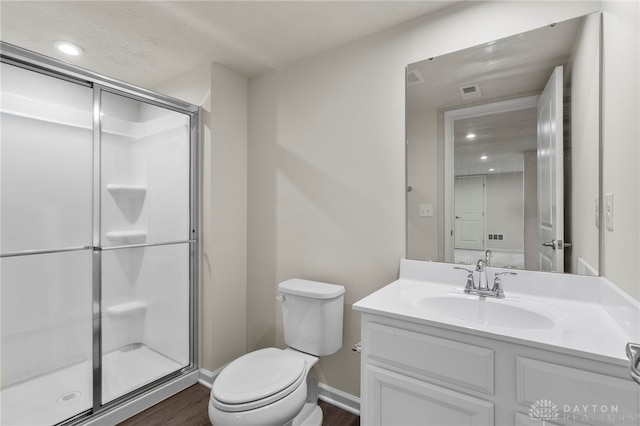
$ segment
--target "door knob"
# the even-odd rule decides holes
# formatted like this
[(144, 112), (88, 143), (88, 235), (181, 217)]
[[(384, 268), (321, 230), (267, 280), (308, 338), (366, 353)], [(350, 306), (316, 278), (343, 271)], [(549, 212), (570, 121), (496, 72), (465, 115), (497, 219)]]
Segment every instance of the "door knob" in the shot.
[(543, 242), (542, 245), (546, 247), (550, 247), (554, 250), (558, 249), (562, 250), (565, 246), (567, 247), (571, 247), (571, 243), (566, 243), (566, 244), (561, 240), (557, 240), (553, 239), (552, 241), (548, 242)]

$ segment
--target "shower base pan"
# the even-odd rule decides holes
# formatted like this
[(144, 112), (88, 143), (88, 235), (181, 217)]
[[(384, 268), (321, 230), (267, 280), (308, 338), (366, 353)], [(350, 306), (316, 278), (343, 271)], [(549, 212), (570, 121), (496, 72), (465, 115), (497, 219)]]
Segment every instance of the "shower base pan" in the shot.
[[(0, 424), (16, 426), (31, 425), (43, 426), (56, 424), (72, 417), (92, 407), (92, 366), (89, 361), (85, 361), (0, 390)], [(105, 354), (103, 358), (103, 402), (108, 402), (144, 385), (182, 368), (182, 365), (143, 345), (131, 345)]]

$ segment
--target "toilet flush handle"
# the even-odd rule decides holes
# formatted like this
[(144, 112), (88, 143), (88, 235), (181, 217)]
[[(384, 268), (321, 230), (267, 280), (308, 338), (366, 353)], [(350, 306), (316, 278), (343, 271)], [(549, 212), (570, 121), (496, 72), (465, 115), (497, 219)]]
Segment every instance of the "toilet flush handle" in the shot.
[(276, 295), (275, 299), (281, 302), (284, 302), (286, 299), (284, 294), (282, 294), (277, 296)]

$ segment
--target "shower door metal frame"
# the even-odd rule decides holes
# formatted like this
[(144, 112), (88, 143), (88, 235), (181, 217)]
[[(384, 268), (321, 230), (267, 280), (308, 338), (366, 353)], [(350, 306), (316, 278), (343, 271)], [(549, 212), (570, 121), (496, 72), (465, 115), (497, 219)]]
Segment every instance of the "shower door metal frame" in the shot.
[[(162, 385), (198, 370), (198, 354), (199, 258), (200, 254), (199, 177), (201, 107), (183, 101), (123, 82), (20, 48), (4, 42), (0, 42), (0, 61), (9, 64), (93, 88), (93, 126), (92, 157), (93, 183), (92, 187), (93, 207), (93, 230), (91, 247), (74, 247), (63, 251), (88, 249), (92, 249), (92, 313), (93, 351), (92, 355), (93, 371), (93, 407), (60, 424), (67, 426), (78, 425), (92, 420), (146, 394)], [(126, 246), (127, 248), (146, 247), (189, 243), (189, 364), (181, 369), (134, 390), (102, 405), (101, 300), (101, 251), (122, 248), (122, 246), (102, 248), (100, 239), (101, 183), (100, 179), (101, 157), (101, 136), (100, 101), (102, 92), (112, 93), (184, 114), (189, 116), (189, 210), (189, 235), (187, 240), (155, 244), (139, 244)], [(30, 252), (6, 253), (2, 257), (46, 253), (52, 250), (35, 250)]]
[[(94, 83), (94, 149), (99, 151), (94, 152), (94, 234), (93, 238), (94, 262), (94, 329), (102, 330), (101, 325), (95, 325), (101, 322), (101, 307), (100, 292), (102, 288), (101, 259), (100, 253), (113, 250), (164, 246), (180, 244), (189, 244), (189, 266), (190, 295), (197, 295), (199, 245), (198, 240), (198, 175), (198, 136), (200, 107), (197, 108), (197, 114), (190, 113), (181, 108), (128, 92), (124, 92), (112, 87)], [(101, 226), (101, 153), (101, 124), (100, 103), (103, 93), (108, 93), (188, 115), (190, 130), (189, 164), (190, 202), (189, 238), (185, 240), (157, 243), (134, 244), (103, 247), (100, 234)], [(101, 334), (94, 333), (94, 367), (93, 398), (94, 402), (93, 413), (101, 414), (143, 394), (159, 385), (194, 369), (197, 364), (197, 301), (195, 297), (189, 296), (190, 309), (189, 322), (190, 330), (189, 365), (160, 379), (154, 381), (102, 405), (102, 365)]]

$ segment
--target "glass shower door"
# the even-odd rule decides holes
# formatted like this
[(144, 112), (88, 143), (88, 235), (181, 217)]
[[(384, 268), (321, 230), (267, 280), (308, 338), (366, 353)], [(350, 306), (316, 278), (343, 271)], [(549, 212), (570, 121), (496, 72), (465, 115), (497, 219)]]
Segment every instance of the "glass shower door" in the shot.
[(190, 235), (190, 119), (187, 115), (118, 94), (101, 91), (101, 182), (100, 217), (101, 291), (102, 404), (106, 403), (189, 365), (190, 361), (189, 325)]
[(1, 342), (0, 425), (50, 425), (66, 420), (88, 410), (92, 407), (92, 214), (92, 123), (93, 89), (89, 86), (66, 81), (2, 62), (0, 107), (2, 124), (0, 138), (0, 326)]

